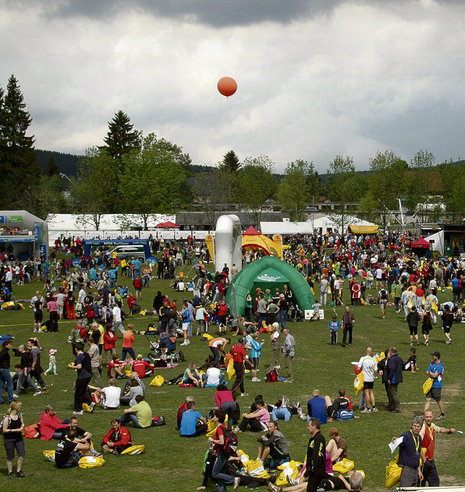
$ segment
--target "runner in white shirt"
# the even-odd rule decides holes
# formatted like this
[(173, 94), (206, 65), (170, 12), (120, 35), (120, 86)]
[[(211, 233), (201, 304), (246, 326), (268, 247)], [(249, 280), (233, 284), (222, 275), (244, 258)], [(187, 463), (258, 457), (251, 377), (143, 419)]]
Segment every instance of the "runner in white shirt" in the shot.
[(378, 411), (376, 407), (375, 398), (373, 388), (374, 386), (375, 372), (377, 372), (377, 365), (375, 360), (373, 356), (373, 351), (371, 347), (367, 347), (365, 356), (361, 357), (357, 365), (358, 368), (362, 370), (363, 375), (364, 379), (364, 392), (366, 409), (361, 412), (364, 413), (369, 413)]

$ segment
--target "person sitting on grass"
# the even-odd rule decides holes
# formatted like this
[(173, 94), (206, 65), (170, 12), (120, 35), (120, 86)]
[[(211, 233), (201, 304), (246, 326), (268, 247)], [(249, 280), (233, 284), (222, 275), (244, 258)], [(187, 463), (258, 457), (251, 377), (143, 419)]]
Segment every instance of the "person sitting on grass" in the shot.
[(186, 369), (183, 375), (182, 383), (186, 385), (194, 385), (200, 388), (201, 387), (203, 386), (203, 382), (200, 374), (196, 367), (196, 365), (193, 361)]
[(133, 406), (137, 404), (135, 399), (137, 395), (144, 396), (142, 388), (139, 383), (135, 378), (130, 381), (130, 385), (124, 395), (120, 399), (121, 405), (126, 405)]
[(86, 455), (90, 455), (90, 443), (79, 440), (77, 436), (77, 429), (69, 430), (67, 434), (61, 438), (56, 448), (55, 455), (55, 463), (57, 468), (70, 468), (78, 465), (81, 458)]
[(334, 399), (334, 402), (331, 402), (331, 398), (327, 395), (325, 396), (325, 400), (327, 408), (327, 413), (329, 417), (330, 422), (338, 418), (338, 413), (343, 410), (353, 411), (351, 399), (345, 394), (345, 389), (341, 387), (338, 391), (338, 397)]
[[(357, 492), (362, 490), (364, 481), (363, 476), (360, 472), (352, 470), (348, 472), (349, 477), (348, 480), (341, 475), (337, 477), (326, 474), (319, 482), (317, 490), (320, 491), (343, 490), (348, 490), (352, 492)], [(300, 483), (286, 488), (276, 486), (270, 482), (268, 484), (269, 489), (274, 492), (305, 492), (307, 489), (307, 483), (304, 481)]]
[(207, 422), (205, 418), (196, 410), (196, 405), (194, 401), (190, 401), (187, 405), (187, 410), (183, 413), (180, 426), (180, 437), (195, 437), (204, 433), (207, 429)]
[(104, 409), (115, 409), (119, 408), (120, 404), (121, 390), (117, 385), (117, 380), (111, 377), (108, 382), (108, 386), (102, 388), (91, 386), (89, 384), (89, 388), (95, 392), (92, 393), (93, 403), (98, 404), (99, 402)]
[(55, 413), (55, 409), (53, 405), (48, 405), (45, 410), (40, 416), (39, 428), (40, 438), (42, 440), (61, 439), (63, 429), (69, 428), (69, 419), (60, 420)]
[(122, 426), (119, 419), (114, 419), (111, 421), (112, 427), (103, 438), (101, 443), (104, 454), (119, 454), (126, 449), (131, 446), (131, 436), (129, 431), (126, 427)]
[(277, 423), (272, 421), (268, 422), (268, 431), (265, 435), (261, 436), (256, 440), (259, 442), (259, 448), (257, 460), (258, 460), (263, 464), (269, 455), (271, 457), (270, 468), (274, 469), (286, 462), (290, 461), (287, 441), (285, 437), (280, 431)]
[(132, 368), (133, 372), (137, 372), (139, 378), (143, 378), (152, 373), (155, 374), (155, 367), (146, 360), (144, 360), (142, 354), (138, 354), (136, 360), (133, 361)]
[(260, 432), (268, 429), (268, 424), (270, 421), (270, 415), (263, 399), (260, 399), (255, 402), (256, 404), (256, 411), (249, 413), (244, 413), (243, 418), (239, 426), (235, 428), (234, 432), (245, 432), (249, 426), (252, 432)]
[(145, 401), (143, 396), (137, 395), (135, 399), (137, 403), (135, 406), (129, 408), (124, 410), (124, 413), (120, 419), (120, 422), (123, 426), (127, 423), (132, 422), (135, 428), (149, 428), (152, 423), (152, 410), (148, 403)]
[(347, 457), (347, 444), (346, 440), (341, 437), (337, 428), (334, 427), (329, 429), (329, 435), (330, 439), (327, 444), (326, 449), (330, 455), (332, 463), (335, 463)]
[(121, 379), (126, 377), (125, 370), (130, 369), (132, 365), (130, 360), (126, 361), (120, 360), (119, 356), (115, 355), (108, 365), (108, 375), (112, 378)]

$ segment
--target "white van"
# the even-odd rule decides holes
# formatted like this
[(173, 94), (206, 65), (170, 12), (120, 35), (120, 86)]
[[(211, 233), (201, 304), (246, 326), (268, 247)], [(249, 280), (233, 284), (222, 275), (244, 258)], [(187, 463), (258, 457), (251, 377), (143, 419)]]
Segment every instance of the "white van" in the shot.
[(129, 260), (132, 258), (138, 259), (142, 262), (146, 262), (145, 248), (143, 244), (137, 244), (135, 245), (120, 245), (116, 246), (110, 250), (105, 253), (107, 256), (112, 257), (116, 254), (119, 259), (124, 259)]

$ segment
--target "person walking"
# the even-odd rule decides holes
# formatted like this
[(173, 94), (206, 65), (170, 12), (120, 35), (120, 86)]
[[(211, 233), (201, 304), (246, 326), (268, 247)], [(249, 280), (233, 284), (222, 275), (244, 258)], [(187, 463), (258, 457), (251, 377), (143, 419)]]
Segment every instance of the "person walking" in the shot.
[(239, 388), (242, 396), (247, 396), (244, 386), (244, 361), (246, 357), (245, 349), (243, 344), (244, 342), (242, 336), (232, 348), (230, 352), (233, 358), (233, 364), (236, 376), (231, 392), (235, 393)]
[(92, 375), (91, 359), (88, 353), (84, 352), (84, 345), (81, 341), (76, 344), (76, 355), (75, 362), (70, 368), (77, 371), (77, 377), (75, 385), (74, 410), (73, 415), (82, 415), (83, 413), (82, 407), (83, 403), (91, 404), (90, 394), (88, 389), (88, 385), (91, 379)]
[(387, 389), (389, 401), (386, 409), (393, 413), (400, 413), (400, 405), (398, 393), (398, 384), (403, 382), (402, 370), (403, 366), (403, 362), (397, 352), (397, 347), (391, 347), (388, 360), (383, 374), (383, 380), (387, 385)]
[[(420, 431), (423, 423), (422, 418), (417, 416), (413, 420), (410, 430), (400, 436), (401, 441), (399, 445), (399, 464), (402, 468), (400, 479), (400, 487), (417, 487), (419, 483), (423, 480), (423, 476), (421, 468), (421, 463), (422, 439), (420, 435)], [(393, 437), (392, 441), (396, 442), (399, 438)]]
[(423, 419), (423, 425), (420, 431), (420, 436), (422, 440), (422, 453), (425, 457), (422, 469), (423, 479), (420, 484), (421, 487), (425, 487), (427, 482), (429, 487), (440, 487), (440, 481), (434, 459), (434, 453), (437, 433), (445, 433), (449, 434), (457, 432), (455, 428), (445, 428), (437, 426), (433, 422), (434, 416), (432, 410), (424, 410)]
[[(353, 313), (350, 311), (350, 307), (346, 305), (342, 320), (343, 328), (343, 335), (342, 346), (345, 347), (347, 342), (350, 346), (352, 343), (352, 337), (354, 322), (355, 322)], [(348, 336), (348, 341), (347, 339)]]
[(425, 407), (424, 409), (425, 411), (429, 410), (431, 399), (434, 399), (437, 403), (441, 414), (437, 418), (437, 420), (445, 419), (444, 406), (441, 399), (441, 395), (443, 380), (444, 370), (444, 366), (440, 359), (440, 352), (436, 351), (431, 354), (433, 359), (431, 363), (428, 367), (426, 372), (427, 376), (433, 379), (433, 383), (431, 388), (426, 395)]
[(24, 429), (24, 421), (21, 413), (22, 403), (18, 401), (12, 401), (8, 410), (7, 415), (3, 420), (3, 425), (2, 432), (4, 436), (4, 444), (6, 452), (8, 479), (13, 479), (13, 461), (15, 449), (18, 456), (16, 470), (16, 477), (21, 478), (25, 478), (25, 474), (22, 470), (22, 465), (25, 454), (25, 450), (24, 441), (22, 433)]
[(307, 463), (305, 474), (308, 478), (307, 487), (307, 492), (316, 492), (319, 484), (325, 473), (326, 467), (326, 441), (320, 430), (320, 421), (316, 418), (311, 418), (307, 424), (307, 428), (311, 436), (308, 443), (306, 465)]
[(367, 347), (365, 356), (361, 357), (357, 365), (358, 368), (362, 370), (364, 378), (364, 388), (363, 388), (365, 400), (365, 408), (361, 413), (369, 413), (378, 411), (376, 407), (375, 397), (373, 388), (374, 386), (375, 372), (377, 372), (377, 365), (375, 360), (373, 356), (373, 350), (371, 347)]
[(9, 352), (12, 346), (12, 340), (5, 340), (2, 344), (2, 349), (0, 353), (0, 403), (3, 403), (3, 392), (6, 384), (9, 403), (13, 402), (14, 398), (13, 389), (13, 382), (10, 371), (10, 356)]
[(296, 342), (294, 337), (290, 333), (289, 329), (287, 328), (283, 330), (284, 340), (282, 348), (283, 355), (284, 357), (285, 365), (287, 372), (287, 379), (283, 382), (292, 383), (293, 381), (292, 360), (295, 355), (295, 350)]

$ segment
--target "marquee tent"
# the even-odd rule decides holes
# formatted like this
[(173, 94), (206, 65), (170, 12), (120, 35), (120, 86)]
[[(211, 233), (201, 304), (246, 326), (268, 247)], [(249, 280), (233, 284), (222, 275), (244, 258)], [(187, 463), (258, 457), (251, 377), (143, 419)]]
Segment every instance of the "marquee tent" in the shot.
[(259, 248), (268, 255), (281, 256), (279, 250), (273, 240), (258, 231), (251, 225), (242, 235), (242, 248), (246, 248), (248, 247), (255, 248)]
[(420, 237), (418, 240), (411, 244), (412, 249), (413, 248), (428, 249), (430, 248), (430, 243), (426, 240), (424, 238)]
[(425, 238), (425, 239), (431, 246), (431, 250), (434, 251), (438, 251), (442, 257), (445, 253), (444, 232), (443, 230), (440, 231)]

